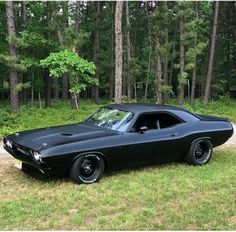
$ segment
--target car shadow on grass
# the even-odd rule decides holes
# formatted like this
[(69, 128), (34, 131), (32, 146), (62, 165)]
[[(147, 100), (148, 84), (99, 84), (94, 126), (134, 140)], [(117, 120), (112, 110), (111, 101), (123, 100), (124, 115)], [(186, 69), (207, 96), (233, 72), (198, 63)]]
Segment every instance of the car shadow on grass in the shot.
[[(190, 166), (183, 161), (179, 160), (180, 161), (162, 162), (154, 163), (142, 164), (130, 166), (125, 166), (121, 167), (111, 170), (105, 170), (104, 174), (102, 178), (106, 179), (109, 178), (122, 174), (128, 175), (132, 173), (148, 171), (152, 172), (154, 168), (155, 169), (160, 169), (160, 171), (164, 168), (168, 167), (167, 168), (175, 166)], [(24, 172), (23, 171), (24, 177), (25, 177), (31, 181), (33, 180), (40, 183), (45, 184), (45, 183), (49, 184), (54, 183), (70, 183), (68, 182), (74, 183), (70, 180), (69, 175), (67, 176), (53, 176), (49, 177), (42, 175), (36, 175), (32, 173)]]

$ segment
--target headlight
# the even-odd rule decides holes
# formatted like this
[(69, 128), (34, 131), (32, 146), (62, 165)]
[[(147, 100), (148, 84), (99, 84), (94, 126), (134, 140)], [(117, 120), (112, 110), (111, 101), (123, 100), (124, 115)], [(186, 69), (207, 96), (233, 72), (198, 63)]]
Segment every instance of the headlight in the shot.
[(42, 159), (41, 154), (40, 154), (37, 152), (33, 151), (33, 156), (36, 161), (42, 162)]
[(12, 149), (12, 142), (11, 141), (7, 139), (6, 142), (6, 146), (7, 146)]

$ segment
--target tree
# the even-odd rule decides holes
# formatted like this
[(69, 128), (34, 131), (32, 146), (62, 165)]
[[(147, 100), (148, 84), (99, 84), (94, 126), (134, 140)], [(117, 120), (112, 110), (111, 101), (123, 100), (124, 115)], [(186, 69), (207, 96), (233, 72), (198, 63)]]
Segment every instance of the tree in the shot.
[(156, 55), (157, 53), (156, 62), (156, 79), (157, 77), (156, 84), (156, 102), (160, 104), (164, 103), (163, 102), (162, 93), (162, 69), (161, 58), (160, 49), (161, 49), (159, 36), (157, 33), (156, 38)]
[[(17, 57), (15, 41), (15, 34), (16, 36), (15, 29), (14, 17), (13, 6), (13, 1), (6, 1), (6, 7), (7, 23), (8, 35), (9, 47), (10, 55), (14, 63), (15, 62), (17, 61)], [(19, 110), (19, 103), (17, 87), (18, 81), (16, 68), (12, 67), (10, 69), (10, 94), (11, 106), (11, 110), (13, 113), (17, 113)]]
[(131, 99), (131, 93), (132, 83), (131, 85), (132, 79), (130, 69), (131, 69), (130, 64), (131, 66), (131, 53), (130, 36), (130, 27), (129, 12), (129, 8), (128, 1), (126, 1), (126, 41), (127, 57), (127, 95), (129, 102)]
[(178, 103), (179, 105), (183, 105), (184, 99), (184, 89), (186, 76), (185, 69), (185, 50), (183, 38), (184, 30), (184, 16), (181, 14), (179, 18), (180, 37), (180, 72), (178, 80), (179, 81), (178, 90)]
[(111, 16), (112, 14), (111, 21), (111, 44), (110, 61), (110, 69), (109, 86), (109, 100), (111, 100), (113, 98), (114, 94), (114, 8), (115, 2), (111, 2)]
[(148, 64), (146, 80), (145, 86), (144, 99), (146, 103), (147, 100), (148, 89), (150, 78), (151, 64), (152, 48), (152, 41), (150, 20), (150, 15), (148, 9), (148, 3), (147, 1), (145, 8), (147, 19), (148, 35), (148, 46), (149, 44), (148, 51)]
[[(31, 96), (32, 103), (37, 104), (41, 97), (45, 96), (45, 107), (50, 106), (50, 97), (54, 95), (60, 100), (71, 97), (72, 106), (76, 109), (75, 93), (69, 93), (70, 86), (66, 72), (62, 74), (61, 78), (51, 78), (48, 70), (39, 66), (39, 61), (46, 58), (52, 53), (58, 53), (66, 49), (71, 52), (75, 52), (86, 60), (94, 60), (97, 69), (95, 78), (99, 80), (99, 97), (112, 99), (116, 97), (116, 101), (121, 102), (122, 94), (127, 96), (127, 100), (148, 101), (166, 104), (171, 97), (177, 96), (180, 104), (188, 97), (192, 104), (196, 98), (204, 96), (206, 85), (206, 73), (212, 73), (209, 99), (216, 99), (221, 95), (236, 94), (235, 37), (236, 26), (235, 21), (235, 2), (220, 3), (217, 25), (217, 43), (212, 62), (212, 49), (207, 49), (207, 44), (211, 48), (214, 16), (214, 1), (202, 2), (159, 2), (155, 1), (123, 2), (125, 8), (122, 16), (121, 2), (107, 2), (75, 1), (57, 2), (21, 1), (13, 3), (14, 7), (15, 37), (8, 36), (6, 41), (7, 27), (6, 2), (0, 2), (0, 95), (0, 99), (6, 100), (10, 99), (10, 88), (11, 84), (10, 71), (15, 70), (17, 74), (16, 91), (19, 95), (19, 103), (27, 104), (26, 99)], [(90, 85), (85, 91), (82, 90), (76, 99), (90, 97), (96, 101), (98, 87)], [(9, 43), (14, 44), (18, 56), (9, 56)], [(79, 84), (85, 83), (82, 77), (77, 76)], [(214, 64), (212, 68), (208, 68), (210, 62)], [(122, 38), (125, 46), (122, 49)], [(30, 92), (27, 88), (32, 88)]]
[[(68, 98), (68, 76), (66, 72), (64, 75), (63, 73), (63, 80), (62, 84), (63, 82), (62, 89), (62, 98), (63, 100), (67, 100)], [(66, 1), (64, 2), (63, 3), (63, 14), (64, 18), (63, 16), (64, 30), (66, 30), (68, 28), (69, 24), (68, 20), (69, 16), (68, 13), (69, 15), (68, 8), (68, 2)], [(63, 40), (61, 43), (62, 46), (63, 42)]]
[[(98, 0), (96, 3), (95, 1), (96, 7), (96, 25), (95, 34), (94, 57), (94, 62), (96, 66), (96, 77), (99, 82), (99, 35), (100, 17), (100, 3)], [(94, 93), (94, 102), (97, 103), (98, 103), (99, 97), (99, 89), (98, 85), (95, 85), (93, 89)]]
[[(98, 84), (97, 79), (96, 79), (92, 77), (93, 75), (94, 77), (96, 68), (93, 62), (89, 62), (85, 60), (80, 57), (75, 53), (66, 49), (63, 51), (55, 53), (51, 53), (46, 59), (40, 61), (41, 66), (46, 67), (44, 68), (49, 68), (50, 74), (51, 77), (57, 78), (61, 77), (63, 74), (67, 73), (69, 77), (69, 81), (70, 87), (69, 91), (73, 94), (75, 99), (76, 105), (77, 110), (79, 106), (79, 105), (77, 97), (81, 90), (85, 90), (88, 84)], [(77, 78), (79, 75), (81, 79), (79, 83)]]
[[(46, 86), (45, 93), (45, 108), (50, 107), (51, 107), (51, 85), (52, 81), (50, 76), (49, 73), (48, 68), (47, 71), (46, 69), (44, 73), (45, 79), (45, 88)], [(49, 29), (50, 25), (52, 19), (51, 17), (52, 11), (51, 2), (47, 2), (47, 15), (46, 13), (47, 21), (47, 26)], [(47, 37), (50, 38), (50, 33), (51, 32), (47, 31)]]
[(212, 78), (212, 73), (214, 61), (215, 47), (216, 40), (217, 26), (218, 19), (219, 3), (220, 2), (216, 1), (214, 3), (214, 14), (212, 27), (211, 42), (210, 48), (209, 61), (208, 65), (206, 82), (204, 96), (204, 101), (207, 102), (208, 102), (210, 97), (210, 93)]
[[(196, 79), (196, 68), (197, 64), (196, 59), (196, 55), (195, 53), (194, 57), (192, 73), (192, 77), (191, 94), (190, 103), (193, 104), (194, 99), (195, 95)], [(199, 16), (198, 2), (196, 0), (195, 5), (195, 10), (196, 20), (198, 20)], [(197, 45), (197, 28), (194, 35), (194, 48), (196, 51)]]
[(121, 28), (122, 21), (121, 23), (122, 17), (122, 11), (123, 1), (116, 1), (115, 18), (115, 102), (117, 103), (121, 103), (122, 99), (122, 26)]

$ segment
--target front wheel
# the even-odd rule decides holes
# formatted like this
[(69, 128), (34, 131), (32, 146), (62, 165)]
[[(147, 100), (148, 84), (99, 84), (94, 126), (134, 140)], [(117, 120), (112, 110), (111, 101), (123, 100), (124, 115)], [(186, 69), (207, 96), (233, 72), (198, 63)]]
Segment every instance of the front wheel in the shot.
[(102, 157), (96, 154), (84, 154), (86, 155), (79, 156), (73, 164), (70, 171), (70, 178), (75, 182), (79, 184), (90, 184), (99, 181), (103, 174), (105, 165), (104, 166), (104, 161)]
[(213, 148), (212, 142), (208, 139), (200, 139), (193, 142), (190, 149), (185, 158), (187, 162), (188, 163), (192, 165), (202, 165), (208, 163), (211, 158), (213, 149), (212, 146)]

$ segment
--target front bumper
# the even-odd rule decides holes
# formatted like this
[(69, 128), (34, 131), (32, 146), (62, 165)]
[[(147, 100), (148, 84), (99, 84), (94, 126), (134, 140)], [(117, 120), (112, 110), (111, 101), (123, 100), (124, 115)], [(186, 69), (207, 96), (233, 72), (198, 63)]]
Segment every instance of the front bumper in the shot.
[(46, 176), (44, 177), (51, 176), (52, 174), (51, 169), (46, 162), (39, 162), (35, 161), (33, 157), (29, 151), (25, 148), (20, 146), (20, 145), (13, 143), (12, 148), (8, 147), (4, 142), (3, 144), (3, 148), (10, 154), (15, 158), (21, 161), (22, 161), (22, 171), (27, 172), (25, 173), (31, 174), (38, 177), (41, 177)]

